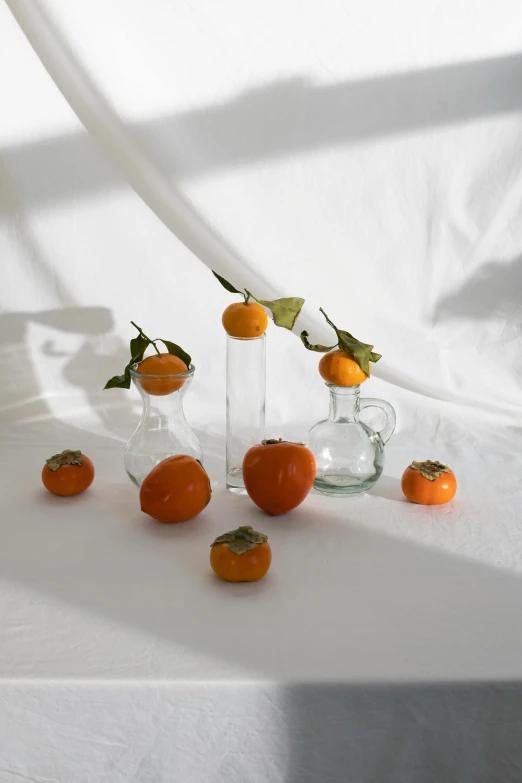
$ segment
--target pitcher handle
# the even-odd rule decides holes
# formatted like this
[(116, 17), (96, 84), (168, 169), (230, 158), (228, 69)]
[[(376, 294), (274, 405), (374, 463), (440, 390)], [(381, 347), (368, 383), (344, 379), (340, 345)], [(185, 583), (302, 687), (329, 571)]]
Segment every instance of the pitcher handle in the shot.
[(359, 405), (361, 412), (364, 408), (373, 407), (383, 410), (386, 415), (386, 422), (383, 428), (378, 433), (385, 445), (394, 431), (396, 423), (396, 415), (394, 409), (391, 404), (383, 400), (375, 398), (362, 398)]

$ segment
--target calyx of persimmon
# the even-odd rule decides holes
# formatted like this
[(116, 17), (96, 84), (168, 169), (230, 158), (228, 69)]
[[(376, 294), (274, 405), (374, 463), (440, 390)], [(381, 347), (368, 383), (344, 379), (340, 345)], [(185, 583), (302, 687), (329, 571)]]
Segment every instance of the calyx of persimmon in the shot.
[(226, 543), (229, 550), (235, 554), (241, 555), (248, 551), (255, 549), (257, 545), (264, 543), (268, 540), (266, 535), (256, 531), (250, 526), (241, 526), (237, 529), (226, 533), (217, 537), (211, 545), (211, 547), (222, 543)]
[(369, 376), (370, 372), (369, 365), (370, 361), (374, 363), (380, 360), (381, 355), (373, 351), (373, 345), (363, 343), (356, 339), (353, 335), (346, 331), (338, 329), (328, 317), (321, 307), (320, 311), (324, 316), (327, 322), (334, 330), (338, 339), (337, 344), (332, 346), (326, 346), (319, 344), (311, 344), (308, 339), (308, 332), (302, 331), (300, 337), (304, 345), (308, 350), (325, 353), (337, 347), (343, 350), (351, 356), (365, 374)]
[(138, 336), (130, 340), (130, 360), (124, 370), (123, 374), (112, 377), (106, 384), (104, 389), (115, 388), (122, 388), (129, 389), (131, 384), (131, 376), (130, 371), (133, 365), (143, 361), (145, 353), (148, 347), (152, 345), (159, 356), (160, 352), (156, 344), (158, 342), (163, 343), (169, 353), (176, 356), (182, 360), (188, 368), (191, 362), (191, 356), (187, 353), (178, 345), (170, 341), (159, 338), (152, 339), (148, 337), (138, 325), (131, 321), (131, 323), (139, 332)]
[(437, 461), (426, 460), (421, 462), (417, 461), (413, 461), (410, 466), (414, 470), (419, 471), (423, 477), (430, 481), (434, 481), (445, 473), (452, 473), (451, 469), (447, 466)]
[(46, 460), (47, 465), (52, 472), (57, 471), (61, 466), (68, 465), (72, 465), (83, 466), (82, 452), (79, 450), (71, 450), (67, 449), (59, 454), (54, 455)]
[(271, 311), (275, 325), (292, 330), (304, 304), (305, 300), (299, 297), (286, 297), (274, 300), (258, 300), (252, 293), (245, 289), (242, 291), (236, 288), (228, 281), (213, 271), (214, 275), (225, 289), (230, 292), (239, 294), (243, 296), (246, 304), (248, 304), (251, 298)]
[(282, 443), (292, 443), (293, 445), (304, 446), (306, 445), (303, 443), (288, 441), (284, 440), (281, 438), (278, 439), (266, 439), (261, 442), (261, 445), (276, 445)]

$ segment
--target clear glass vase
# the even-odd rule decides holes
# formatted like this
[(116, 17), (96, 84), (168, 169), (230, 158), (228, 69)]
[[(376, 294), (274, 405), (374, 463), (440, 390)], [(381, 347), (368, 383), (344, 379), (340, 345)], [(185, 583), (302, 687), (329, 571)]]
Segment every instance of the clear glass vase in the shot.
[(131, 369), (132, 380), (139, 392), (143, 403), (143, 412), (137, 428), (127, 444), (124, 457), (125, 469), (132, 482), (139, 487), (150, 471), (165, 458), (178, 454), (187, 454), (202, 462), (203, 454), (199, 441), (186, 420), (183, 408), (183, 398), (195, 372), (195, 367), (191, 364), (186, 373), (167, 375), (154, 375), (138, 373), (136, 364)]
[[(342, 387), (326, 383), (330, 393), (330, 407), (328, 419), (319, 422), (310, 429), (307, 438), (307, 445), (315, 456), (317, 469), (314, 487), (320, 493), (333, 496), (348, 496), (364, 492), (371, 488), (381, 476), (384, 463), (384, 446), (394, 431), (396, 420), (394, 409), (390, 404), (380, 399), (368, 398), (360, 399), (360, 386)], [(382, 430), (376, 431), (359, 419), (360, 411), (368, 407), (380, 408), (385, 414), (386, 420)]]
[(237, 338), (227, 335), (226, 413), (226, 485), (228, 490), (235, 493), (245, 492), (242, 474), (242, 463), (246, 452), (251, 446), (261, 443), (264, 437), (265, 420), (266, 366), (265, 335), (255, 338)]

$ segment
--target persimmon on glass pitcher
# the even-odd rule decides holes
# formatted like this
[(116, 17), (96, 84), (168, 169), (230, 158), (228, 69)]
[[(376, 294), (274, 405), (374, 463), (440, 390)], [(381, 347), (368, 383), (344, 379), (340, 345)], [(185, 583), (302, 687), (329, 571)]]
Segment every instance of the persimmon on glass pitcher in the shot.
[[(373, 351), (372, 345), (362, 343), (347, 332), (338, 329), (321, 310), (336, 334), (338, 342), (333, 346), (313, 345), (309, 343), (307, 333), (302, 331), (301, 338), (307, 349), (324, 353), (319, 363), (319, 371), (330, 393), (329, 417), (312, 426), (307, 437), (307, 445), (314, 455), (316, 462), (316, 476), (313, 487), (320, 493), (335, 496), (348, 496), (365, 492), (373, 486), (382, 474), (384, 462), (384, 446), (394, 431), (396, 419), (393, 407), (383, 400), (372, 398), (360, 398), (360, 385), (370, 377), (370, 362), (376, 362), (382, 357)], [(367, 408), (377, 408), (384, 412), (385, 418), (384, 426), (376, 431), (360, 419), (360, 412)]]

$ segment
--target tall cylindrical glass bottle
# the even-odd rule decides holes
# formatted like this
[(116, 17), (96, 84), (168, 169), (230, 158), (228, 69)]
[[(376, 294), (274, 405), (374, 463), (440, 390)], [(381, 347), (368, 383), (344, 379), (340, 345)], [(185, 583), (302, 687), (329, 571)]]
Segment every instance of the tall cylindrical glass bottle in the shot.
[(264, 439), (266, 382), (266, 365), (265, 334), (251, 339), (227, 336), (226, 414), (226, 484), (229, 491), (239, 493), (244, 492), (244, 483), (242, 475), (242, 464), (245, 453), (252, 446), (260, 443)]

